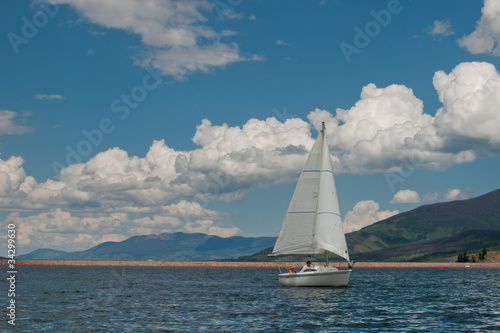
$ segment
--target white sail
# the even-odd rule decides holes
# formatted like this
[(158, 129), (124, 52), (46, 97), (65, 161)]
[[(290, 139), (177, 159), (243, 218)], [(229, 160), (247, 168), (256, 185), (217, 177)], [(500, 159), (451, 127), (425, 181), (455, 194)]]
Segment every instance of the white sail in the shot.
[(349, 256), (343, 228), (334, 177), (326, 135), (326, 131), (323, 130), (324, 143), (323, 146), (322, 163), (320, 179), (320, 183), (314, 230), (313, 242), (316, 247), (332, 252), (344, 258), (349, 262)]
[(335, 184), (325, 130), (323, 129), (320, 133), (310, 153), (303, 171), (300, 176), (272, 254), (273, 256), (303, 254), (307, 255), (322, 254), (329, 251), (338, 255), (349, 261), (349, 257), (343, 229)]

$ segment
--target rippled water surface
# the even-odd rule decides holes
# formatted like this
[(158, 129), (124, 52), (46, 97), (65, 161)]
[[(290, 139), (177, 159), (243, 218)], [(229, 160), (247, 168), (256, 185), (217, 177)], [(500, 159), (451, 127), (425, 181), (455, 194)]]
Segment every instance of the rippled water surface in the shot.
[[(276, 268), (187, 267), (106, 267), (22, 266), (18, 268), (16, 291), (17, 319), (14, 331), (83, 332), (102, 331), (167, 332), (227, 331), (232, 332), (264, 331), (271, 332), (351, 332), (368, 331), (477, 332), (500, 331), (500, 268), (354, 268), (348, 288), (288, 288), (279, 286)], [(2, 294), (8, 290), (6, 281), (2, 281)], [(5, 311), (3, 327), (7, 326)]]

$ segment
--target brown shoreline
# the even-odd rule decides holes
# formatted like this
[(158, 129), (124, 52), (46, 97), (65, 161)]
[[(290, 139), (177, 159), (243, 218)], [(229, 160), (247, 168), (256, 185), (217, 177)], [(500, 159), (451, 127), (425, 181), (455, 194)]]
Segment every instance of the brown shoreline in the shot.
[[(15, 266), (29, 266), (33, 265), (48, 266), (121, 266), (164, 267), (270, 267), (291, 266), (303, 266), (304, 262), (275, 263), (277, 262), (235, 262), (213, 261), (138, 261), (116, 260), (46, 260), (24, 259), (16, 259)], [(470, 263), (443, 262), (439, 263), (433, 262), (357, 262), (354, 267), (467, 267), (500, 267), (500, 263), (496, 262)], [(0, 259), (0, 265), (8, 265), (7, 259)]]

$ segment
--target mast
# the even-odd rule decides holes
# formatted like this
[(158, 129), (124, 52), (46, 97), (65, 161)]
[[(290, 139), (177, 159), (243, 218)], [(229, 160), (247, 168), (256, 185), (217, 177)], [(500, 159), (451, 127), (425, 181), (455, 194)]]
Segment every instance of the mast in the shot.
[[(323, 145), (328, 145), (328, 143), (326, 141), (326, 135), (325, 137), (326, 130), (325, 123), (323, 120), (322, 125), (321, 132), (323, 136)], [(328, 252), (326, 249), (324, 252), (324, 258), (325, 266), (327, 266), (329, 265), (329, 261)], [(320, 187), (321, 185), (321, 175), (320, 177)], [(328, 157), (329, 159), (329, 156)]]

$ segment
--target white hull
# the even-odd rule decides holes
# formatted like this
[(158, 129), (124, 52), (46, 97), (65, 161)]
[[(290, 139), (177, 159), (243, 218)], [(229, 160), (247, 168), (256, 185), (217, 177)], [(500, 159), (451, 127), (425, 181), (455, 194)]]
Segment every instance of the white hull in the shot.
[(279, 281), (281, 285), (286, 286), (322, 287), (340, 287), (347, 286), (349, 281), (352, 270), (350, 269), (340, 270), (334, 267), (320, 266), (315, 266), (316, 271), (308, 271), (304, 272), (304, 270), (296, 273), (287, 273), (279, 274)]

